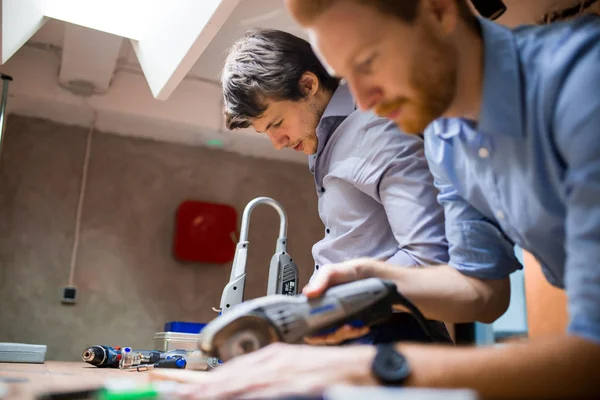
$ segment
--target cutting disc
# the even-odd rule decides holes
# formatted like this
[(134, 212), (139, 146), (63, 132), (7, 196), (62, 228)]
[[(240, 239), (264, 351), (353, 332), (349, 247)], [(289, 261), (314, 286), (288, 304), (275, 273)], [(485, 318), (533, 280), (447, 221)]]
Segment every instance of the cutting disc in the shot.
[(212, 355), (226, 361), (237, 356), (253, 352), (274, 342), (280, 341), (280, 338), (275, 328), (266, 319), (256, 316), (248, 315), (238, 319), (230, 324), (217, 334), (212, 344)]

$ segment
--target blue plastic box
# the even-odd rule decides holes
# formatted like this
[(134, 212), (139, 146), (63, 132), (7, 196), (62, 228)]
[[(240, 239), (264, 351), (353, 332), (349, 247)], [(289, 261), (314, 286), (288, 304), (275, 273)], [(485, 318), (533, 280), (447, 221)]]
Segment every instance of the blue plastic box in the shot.
[(199, 323), (176, 321), (173, 321), (165, 323), (164, 328), (164, 332), (171, 332), (199, 334), (206, 325), (205, 323)]

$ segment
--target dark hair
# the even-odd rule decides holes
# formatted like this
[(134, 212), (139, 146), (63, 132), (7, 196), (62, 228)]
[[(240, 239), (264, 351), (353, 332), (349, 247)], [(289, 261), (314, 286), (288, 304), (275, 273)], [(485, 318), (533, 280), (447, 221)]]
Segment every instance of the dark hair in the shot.
[(252, 119), (260, 117), (266, 109), (265, 100), (269, 98), (279, 100), (300, 100), (305, 94), (300, 90), (299, 81), (303, 73), (312, 71), (317, 77), (322, 89), (333, 91), (337, 88), (339, 81), (329, 75), (318, 59), (307, 41), (283, 31), (262, 29), (250, 31), (233, 45), (229, 51), (221, 77), (224, 99), (224, 111), (227, 128), (231, 130), (250, 126)]

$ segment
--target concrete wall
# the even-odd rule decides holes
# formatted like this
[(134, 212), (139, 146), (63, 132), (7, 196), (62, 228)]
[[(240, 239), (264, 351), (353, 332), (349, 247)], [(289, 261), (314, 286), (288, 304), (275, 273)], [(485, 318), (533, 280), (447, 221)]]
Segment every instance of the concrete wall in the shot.
[[(246, 157), (204, 148), (162, 143), (99, 133), (94, 135), (83, 215), (75, 281), (79, 290), (77, 305), (67, 306), (60, 303), (61, 287), (67, 283), (87, 130), (46, 121), (9, 115), (0, 169), (0, 341), (47, 344), (49, 360), (77, 360), (85, 346), (96, 344), (130, 345), (140, 348), (151, 348), (153, 335), (169, 320), (207, 321), (215, 316), (211, 306), (218, 307), (222, 290), (229, 277), (230, 265), (181, 264), (171, 257), (175, 209), (182, 200), (191, 199), (231, 204), (241, 213), (248, 201), (257, 196), (271, 196), (282, 203), (289, 216), (289, 250), (301, 269), (301, 285), (305, 284), (312, 271), (311, 245), (323, 236), (323, 228), (317, 213), (317, 202), (311, 174), (305, 166)], [(268, 263), (273, 253), (278, 226), (277, 213), (269, 207), (259, 207), (254, 211), (251, 226), (246, 299), (266, 293)]]

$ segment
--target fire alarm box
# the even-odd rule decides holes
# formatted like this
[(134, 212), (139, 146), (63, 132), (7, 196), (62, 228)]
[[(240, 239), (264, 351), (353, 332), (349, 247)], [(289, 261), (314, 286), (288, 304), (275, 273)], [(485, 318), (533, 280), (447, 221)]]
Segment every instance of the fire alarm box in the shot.
[(189, 200), (181, 203), (177, 210), (174, 243), (174, 256), (181, 261), (221, 264), (231, 262), (234, 258), (237, 241), (237, 211), (232, 207), (227, 205), (202, 202)]

